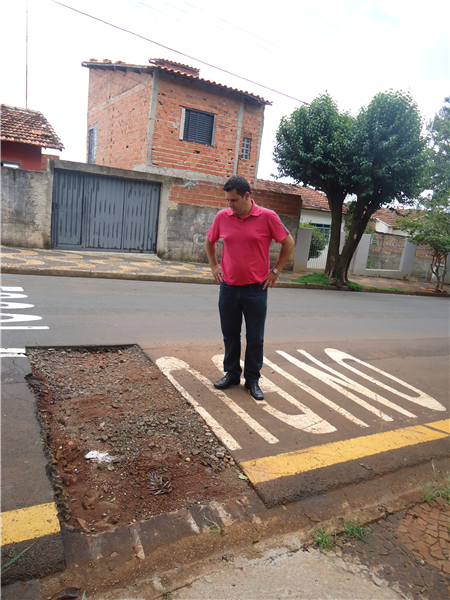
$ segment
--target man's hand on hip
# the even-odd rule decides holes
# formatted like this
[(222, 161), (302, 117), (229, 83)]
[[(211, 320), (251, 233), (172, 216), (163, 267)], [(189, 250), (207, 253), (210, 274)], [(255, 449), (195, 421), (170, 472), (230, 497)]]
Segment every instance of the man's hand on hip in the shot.
[(211, 267), (211, 271), (213, 276), (217, 283), (222, 283), (222, 274), (221, 269), (219, 265), (216, 265)]
[(263, 290), (265, 290), (269, 288), (273, 288), (278, 278), (278, 274), (276, 274), (271, 270), (268, 275), (267, 278), (264, 283)]

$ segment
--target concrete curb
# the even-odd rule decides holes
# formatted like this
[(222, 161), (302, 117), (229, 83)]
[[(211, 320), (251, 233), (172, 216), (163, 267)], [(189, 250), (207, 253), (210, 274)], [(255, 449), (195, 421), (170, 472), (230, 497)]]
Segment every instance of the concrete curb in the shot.
[[(182, 283), (217, 285), (215, 281), (210, 277), (183, 275), (149, 274), (143, 273), (128, 273), (122, 272), (116, 273), (108, 271), (85, 271), (77, 269), (72, 270), (56, 268), (20, 268), (8, 266), (3, 266), (1, 270), (2, 274), (27, 275), (55, 276), (62, 277), (73, 277), (123, 280)], [(364, 289), (357, 291), (352, 290), (345, 286), (338, 288), (336, 286), (285, 281), (279, 281), (275, 287), (280, 288), (305, 289), (310, 289), (332, 291), (341, 291), (357, 293), (361, 292), (368, 293), (403, 295), (429, 297), (450, 298), (450, 295), (441, 293), (409, 290), (373, 289)]]
[[(227, 559), (227, 552), (243, 552), (257, 556), (275, 544), (285, 547), (293, 553), (313, 544), (313, 532), (321, 528), (331, 534), (343, 532), (348, 522), (357, 522), (362, 525), (372, 523), (422, 502), (420, 483), (433, 478), (429, 464), (421, 464), (384, 475), (379, 478), (333, 490), (328, 494), (307, 498), (301, 501), (268, 509), (251, 488), (246, 496), (220, 503), (214, 501), (169, 513), (152, 517), (148, 520), (121, 526), (110, 532), (89, 535), (71, 530), (62, 525), (62, 532), (66, 562), (64, 578), (68, 585), (86, 589), (90, 587), (100, 591), (98, 585), (105, 581), (114, 589), (134, 584), (144, 576), (147, 600), (159, 598), (167, 591), (174, 590), (197, 578), (203, 560)], [(60, 578), (55, 576), (51, 581), (31, 581), (35, 600), (51, 597), (61, 588)], [(1, 590), (7, 600), (15, 598), (13, 585), (8, 596), (8, 586)], [(445, 470), (448, 466), (446, 459), (435, 462), (436, 468)], [(385, 491), (379, 501), (380, 484)]]

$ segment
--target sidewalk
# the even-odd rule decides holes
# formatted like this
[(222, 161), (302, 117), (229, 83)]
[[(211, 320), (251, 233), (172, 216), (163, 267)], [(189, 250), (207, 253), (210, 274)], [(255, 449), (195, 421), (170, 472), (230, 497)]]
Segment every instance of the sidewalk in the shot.
[[(86, 251), (78, 252), (70, 251), (16, 248), (1, 246), (2, 273), (29, 275), (84, 277), (137, 280), (209, 284), (215, 284), (207, 264), (185, 262), (163, 261), (153, 254), (138, 254)], [(423, 282), (387, 279), (376, 277), (367, 277), (351, 276), (351, 281), (374, 289), (363, 291), (417, 295), (427, 295), (445, 297), (450, 293), (450, 286), (445, 284), (444, 289), (448, 294), (434, 294), (434, 287), (431, 283)], [(291, 281), (306, 274), (305, 272), (282, 271), (276, 287), (282, 287), (337, 290), (332, 286), (295, 283)]]

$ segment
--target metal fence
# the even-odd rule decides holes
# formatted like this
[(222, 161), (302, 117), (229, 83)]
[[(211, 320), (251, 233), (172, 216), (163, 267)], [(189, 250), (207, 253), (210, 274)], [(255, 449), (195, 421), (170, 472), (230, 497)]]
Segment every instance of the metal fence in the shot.
[(307, 266), (308, 269), (325, 269), (328, 251), (329, 245), (330, 234), (330, 230), (324, 228), (320, 231), (326, 235), (327, 235), (328, 241), (324, 249), (322, 250), (316, 246), (314, 239), (312, 237)]

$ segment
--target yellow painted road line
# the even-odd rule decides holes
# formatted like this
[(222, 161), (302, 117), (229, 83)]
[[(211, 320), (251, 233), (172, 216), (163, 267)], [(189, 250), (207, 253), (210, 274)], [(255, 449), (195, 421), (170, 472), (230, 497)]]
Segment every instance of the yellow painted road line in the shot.
[(270, 481), (282, 477), (291, 476), (329, 466), (367, 457), (381, 453), (447, 437), (447, 433), (432, 430), (424, 426), (414, 426), (385, 432), (312, 447), (293, 452), (242, 462), (241, 466), (247, 475), (254, 484)]
[(8, 544), (31, 540), (55, 533), (60, 532), (60, 525), (57, 514), (57, 509), (55, 503), (49, 503), (1, 513), (1, 545), (4, 546)]
[(427, 427), (431, 427), (447, 433), (450, 434), (450, 419), (445, 419), (447, 420), (443, 420), (436, 422), (426, 424)]

